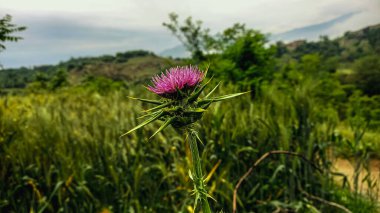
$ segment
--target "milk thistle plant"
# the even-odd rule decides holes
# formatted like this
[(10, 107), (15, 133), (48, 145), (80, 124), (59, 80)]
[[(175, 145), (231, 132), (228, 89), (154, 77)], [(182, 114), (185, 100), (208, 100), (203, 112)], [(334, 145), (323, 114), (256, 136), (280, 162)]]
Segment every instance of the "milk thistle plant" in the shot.
[(162, 100), (152, 100), (129, 97), (143, 102), (158, 105), (145, 111), (147, 113), (141, 117), (148, 117), (145, 121), (135, 127), (121, 136), (126, 135), (156, 120), (161, 120), (164, 122), (150, 138), (153, 137), (170, 125), (184, 134), (184, 136), (190, 147), (192, 162), (192, 171), (189, 170), (189, 175), (194, 184), (193, 194), (195, 195), (194, 212), (199, 201), (204, 213), (210, 213), (211, 210), (207, 199), (212, 197), (207, 193), (203, 174), (200, 157), (197, 144), (197, 140), (202, 143), (194, 126), (195, 122), (202, 118), (203, 114), (212, 103), (225, 100), (245, 94), (246, 93), (238, 93), (226, 95), (218, 97), (209, 97), (219, 85), (218, 84), (206, 95), (202, 98), (199, 97), (210, 81), (204, 82), (208, 69), (202, 71), (194, 66), (185, 66), (181, 67), (175, 67), (171, 68), (165, 72), (152, 78), (152, 84), (147, 87), (148, 90), (162, 97)]

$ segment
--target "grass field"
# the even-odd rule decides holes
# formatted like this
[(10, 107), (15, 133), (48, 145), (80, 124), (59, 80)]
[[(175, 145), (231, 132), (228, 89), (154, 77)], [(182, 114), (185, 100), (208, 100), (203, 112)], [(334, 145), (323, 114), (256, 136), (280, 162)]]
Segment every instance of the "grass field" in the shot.
[[(47, 92), (3, 96), (0, 100), (0, 162), (0, 211), (5, 212), (71, 212), (77, 209), (84, 212), (98, 212), (104, 209), (115, 212), (191, 212), (194, 200), (189, 196), (193, 187), (188, 175), (190, 164), (190, 153), (181, 136), (170, 127), (148, 142), (147, 138), (160, 126), (158, 121), (131, 135), (121, 138), (121, 134), (135, 126), (139, 121), (140, 112), (149, 107), (126, 98), (127, 95), (154, 98), (142, 86), (102, 94), (77, 88), (66, 88), (53, 93)], [(233, 190), (238, 180), (261, 155), (270, 150), (287, 150), (299, 153), (322, 169), (322, 173), (315, 171), (311, 165), (297, 158), (274, 156), (259, 167), (243, 184), (238, 193), (238, 212), (260, 211), (267, 212), (283, 209), (311, 212), (317, 209), (322, 212), (337, 212), (336, 208), (306, 197), (299, 191), (306, 191), (311, 195), (342, 204), (354, 212), (376, 212), (376, 203), (359, 196), (351, 195), (342, 178), (337, 182), (333, 180), (331, 164), (335, 156), (328, 151), (339, 149), (341, 142), (335, 131), (341, 123), (333, 108), (322, 107), (310, 95), (312, 88), (306, 83), (291, 91), (282, 91), (268, 85), (263, 94), (252, 101), (249, 95), (222, 104), (216, 103), (206, 114), (198, 127), (204, 146), (200, 145), (203, 152), (202, 159), (208, 179), (207, 185), (210, 193), (218, 202), (211, 201), (214, 210), (231, 212)], [(224, 94), (239, 91), (235, 86), (224, 85), (216, 93)], [(342, 133), (340, 137), (344, 139), (346, 133)]]

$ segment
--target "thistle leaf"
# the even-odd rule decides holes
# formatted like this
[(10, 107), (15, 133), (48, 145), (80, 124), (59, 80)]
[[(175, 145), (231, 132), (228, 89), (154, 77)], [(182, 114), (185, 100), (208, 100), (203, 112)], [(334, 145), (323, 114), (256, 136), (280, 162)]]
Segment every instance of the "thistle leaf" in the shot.
[(208, 64), (207, 67), (204, 72), (204, 79), (206, 77), (210, 66), (210, 64)]
[(182, 107), (178, 106), (170, 108), (167, 109), (164, 109), (165, 112), (176, 112), (182, 109)]
[(157, 111), (143, 115), (137, 118), (138, 119), (145, 118), (143, 117), (153, 116), (163, 111), (161, 110), (159, 110)]
[(206, 103), (199, 108), (201, 108), (206, 110), (212, 103), (212, 101), (208, 101), (210, 102)]
[(164, 129), (169, 125), (171, 124), (174, 119), (174, 117), (169, 118), (168, 120), (166, 120), (164, 124), (160, 126), (160, 127), (149, 139), (153, 138), (153, 137)]
[(170, 105), (171, 103), (172, 105), (172, 102), (168, 102), (163, 104), (162, 104), (158, 106), (152, 108), (144, 111), (145, 112), (153, 111), (154, 110), (161, 109)]
[(198, 104), (202, 104), (200, 105), (211, 102), (216, 102), (225, 100), (236, 97), (249, 93), (251, 92), (249, 90), (248, 92), (238, 93), (226, 95), (220, 96), (215, 98), (205, 99), (198, 102)]
[(207, 99), (217, 88), (220, 84), (222, 82), (219, 82), (204, 98), (205, 99)]
[(143, 99), (139, 98), (138, 98), (127, 96), (129, 98), (134, 100), (138, 100), (142, 102), (154, 104), (161, 105), (159, 104), (163, 104), (164, 103), (156, 100)]
[(191, 103), (195, 101), (200, 95), (207, 85), (212, 79), (214, 77), (211, 77), (206, 83), (202, 85), (202, 87), (191, 96), (189, 97), (188, 102), (189, 103)]
[(127, 132), (120, 136), (121, 137), (122, 137), (138, 129), (143, 127), (148, 124), (160, 118), (163, 113), (164, 112), (161, 112), (156, 115), (146, 120), (137, 126)]
[(186, 110), (185, 113), (202, 113), (206, 111), (208, 111), (202, 108), (194, 108), (196, 109)]

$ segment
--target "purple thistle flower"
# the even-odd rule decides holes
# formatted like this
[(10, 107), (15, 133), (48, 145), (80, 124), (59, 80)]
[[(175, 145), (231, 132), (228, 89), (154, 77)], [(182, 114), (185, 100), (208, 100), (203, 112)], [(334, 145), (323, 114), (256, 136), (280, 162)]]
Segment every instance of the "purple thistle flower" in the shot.
[(184, 66), (182, 67), (177, 67), (171, 68), (165, 72), (152, 78), (153, 85), (146, 88), (151, 91), (163, 97), (168, 98), (172, 98), (172, 99), (181, 97), (177, 90), (184, 92), (189, 89), (191, 89), (195, 87), (202, 81), (204, 77), (204, 73), (196, 67), (192, 66)]

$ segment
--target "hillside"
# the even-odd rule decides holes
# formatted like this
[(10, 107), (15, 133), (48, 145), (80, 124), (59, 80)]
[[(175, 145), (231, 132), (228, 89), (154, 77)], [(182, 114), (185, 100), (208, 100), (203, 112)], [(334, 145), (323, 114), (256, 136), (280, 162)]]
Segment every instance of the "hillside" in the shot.
[(276, 54), (280, 57), (287, 54), (297, 59), (301, 57), (306, 54), (318, 54), (325, 58), (332, 57), (336, 57), (342, 63), (348, 63), (352, 62), (357, 59), (367, 55), (376, 54), (380, 54), (380, 24), (375, 25), (367, 27), (357, 31), (351, 32), (347, 32), (342, 36), (335, 39), (330, 39), (326, 36), (322, 36), (319, 41), (314, 42), (310, 42), (306, 40), (299, 40), (284, 44), (283, 42), (277, 42), (278, 54)]
[(124, 62), (115, 63), (105, 62), (95, 62), (89, 63), (81, 67), (74, 67), (67, 70), (70, 72), (72, 80), (77, 82), (86, 76), (100, 76), (108, 78), (115, 80), (120, 80), (131, 81), (144, 79), (148, 78), (169, 66), (170, 66), (179, 62), (151, 54), (149, 55), (133, 57), (129, 59)]
[(270, 36), (270, 40), (273, 41), (292, 41), (301, 39), (312, 40), (317, 40), (319, 35), (325, 35), (329, 33), (329, 30), (335, 26), (345, 22), (351, 18), (353, 16), (357, 14), (357, 12), (349, 12), (342, 15), (327, 21), (315, 24), (304, 26), (297, 28), (284, 32), (276, 34)]
[[(67, 72), (70, 83), (74, 84), (78, 84), (85, 78), (89, 76), (95, 77), (99, 76), (118, 81), (131, 81), (144, 79), (165, 68), (166, 67), (181, 63), (180, 61), (155, 55), (154, 53), (137, 49), (136, 51), (129, 51), (112, 55), (105, 55), (97, 57), (87, 57), (73, 58), (55, 65), (45, 65), (28, 68), (23, 67), (14, 69), (6, 69), (0, 71), (0, 88), (24, 88), (28, 83), (36, 80), (36, 76), (42, 74), (44, 78), (50, 79), (59, 71)], [(371, 26), (352, 32), (347, 32), (341, 37), (334, 39), (330, 39), (326, 36), (322, 36), (319, 41), (315, 41), (299, 40), (288, 43), (280, 42), (276, 43), (277, 52), (276, 57), (279, 58), (290, 57), (298, 60), (308, 54), (317, 54), (324, 59), (329, 59), (327, 63), (335, 67), (339, 64), (345, 67), (358, 59), (370, 55), (376, 55), (380, 54), (380, 24)]]
[(78, 84), (85, 78), (89, 76), (96, 77), (104, 77), (119, 81), (131, 81), (144, 79), (160, 71), (166, 67), (180, 63), (174, 60), (157, 56), (150, 52), (139, 50), (135, 51), (130, 51), (113, 55), (105, 55), (97, 57), (90, 57), (74, 58), (56, 65), (45, 65), (28, 68), (23, 67), (15, 69), (7, 69), (0, 71), (0, 88), (23, 88), (30, 82), (35, 81), (37, 77), (42, 75), (48, 79), (52, 78), (57, 72), (62, 71), (67, 72), (70, 83), (74, 84)]

